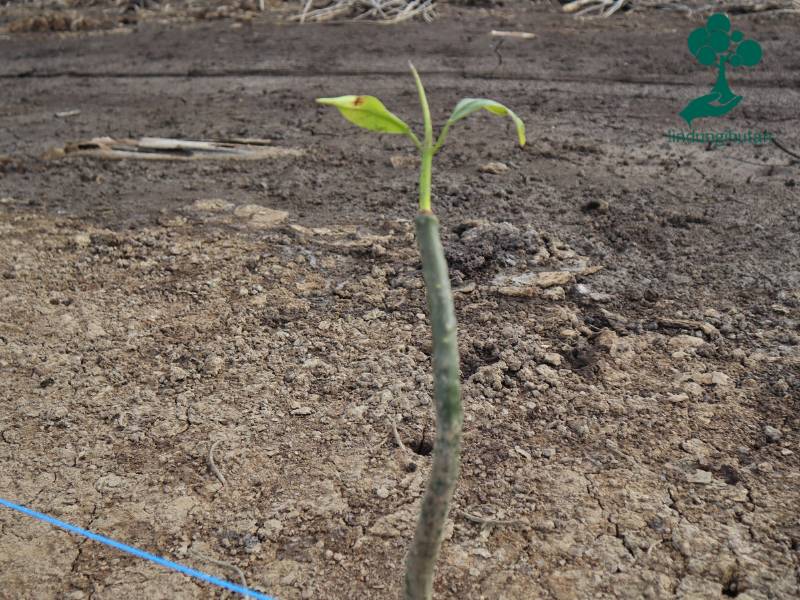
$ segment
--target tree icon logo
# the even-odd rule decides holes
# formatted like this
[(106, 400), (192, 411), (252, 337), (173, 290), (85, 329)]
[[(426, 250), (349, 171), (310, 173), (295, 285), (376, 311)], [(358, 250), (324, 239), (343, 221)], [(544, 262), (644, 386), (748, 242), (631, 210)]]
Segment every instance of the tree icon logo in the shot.
[(710, 93), (694, 99), (678, 114), (691, 126), (692, 120), (703, 117), (719, 117), (726, 114), (739, 104), (743, 97), (734, 93), (730, 88), (727, 79), (726, 67), (753, 67), (761, 61), (762, 49), (759, 43), (750, 39), (744, 39), (744, 34), (738, 30), (731, 31), (731, 20), (726, 14), (716, 13), (709, 16), (705, 26), (693, 30), (688, 38), (688, 48), (700, 64), (706, 66), (713, 66), (717, 68), (717, 77), (716, 82)]

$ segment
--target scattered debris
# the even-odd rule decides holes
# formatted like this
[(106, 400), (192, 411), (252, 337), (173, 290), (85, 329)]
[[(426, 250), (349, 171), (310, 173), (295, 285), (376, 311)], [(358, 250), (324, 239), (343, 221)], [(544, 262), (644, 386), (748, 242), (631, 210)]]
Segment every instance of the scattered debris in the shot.
[(536, 34), (528, 32), (516, 31), (508, 31), (492, 30), (490, 33), (491, 36), (498, 37), (510, 38), (525, 39), (532, 39), (536, 37)]
[(528, 526), (527, 522), (523, 520), (507, 520), (486, 518), (474, 515), (460, 509), (459, 508), (456, 512), (467, 520), (477, 524), (484, 525), (520, 526)]
[(355, 21), (364, 20), (374, 20), (382, 23), (393, 24), (409, 20), (420, 15), (425, 21), (430, 22), (435, 18), (435, 2), (431, 0), (335, 0), (331, 2), (325, 2), (322, 7), (313, 9), (314, 0), (306, 0), (302, 12), (290, 18), (303, 24), (307, 21), (323, 22), (342, 18)]
[(86, 141), (70, 143), (60, 148), (51, 149), (45, 154), (45, 158), (50, 159), (74, 156), (89, 156), (106, 159), (177, 160), (261, 160), (285, 157), (298, 157), (304, 154), (302, 149), (273, 146), (271, 140), (251, 139), (238, 139), (214, 141), (198, 141), (145, 137), (138, 139), (118, 139), (107, 137), (98, 137)]
[(226, 568), (235, 572), (239, 578), (242, 587), (247, 587), (247, 582), (243, 571), (236, 565), (223, 561), (211, 558), (194, 550), (190, 551), (190, 555), (202, 561), (221, 567)]
[(482, 165), (478, 168), (479, 172), (491, 174), (501, 174), (506, 172), (510, 169), (505, 163), (499, 162), (490, 162)]
[(215, 449), (221, 442), (221, 440), (218, 440), (210, 446), (209, 452), (207, 458), (207, 463), (208, 467), (211, 472), (220, 482), (223, 487), (226, 487), (226, 479), (220, 471), (215, 463), (213, 454)]

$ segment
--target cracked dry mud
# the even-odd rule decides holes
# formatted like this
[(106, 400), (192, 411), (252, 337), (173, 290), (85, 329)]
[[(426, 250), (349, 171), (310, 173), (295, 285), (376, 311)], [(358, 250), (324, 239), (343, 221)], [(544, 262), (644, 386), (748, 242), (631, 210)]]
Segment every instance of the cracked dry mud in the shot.
[[(347, 130), (305, 100), (368, 80), (404, 114), (414, 114), (414, 99), (401, 79), (333, 74), (307, 80), (288, 77), (5, 78), (0, 155), (0, 234), (0, 490), (3, 497), (231, 580), (243, 572), (249, 586), (282, 599), (396, 598), (405, 553), (430, 462), (432, 423), (429, 326), (413, 233), (413, 161), (389, 160), (404, 151), (400, 142)], [(532, 64), (524, 47), (504, 46), (507, 79), (488, 79), (495, 56), (473, 66), (484, 78), (457, 71), (432, 75), (429, 86), (437, 110), (467, 93), (507, 100), (541, 133), (522, 152), (498, 134), (499, 122), (480, 118), (465, 126), (437, 165), (436, 195), (456, 292), (466, 416), (462, 473), (436, 579), (437, 598), (481, 599), (687, 598), (791, 599), (799, 596), (800, 235), (795, 163), (776, 149), (674, 147), (657, 137), (695, 87), (619, 82), (620, 77), (648, 78), (649, 67), (628, 48), (651, 35), (665, 49), (693, 23), (679, 16), (630, 15), (617, 21), (575, 22), (540, 7), (529, 13), (509, 9), (448, 11), (434, 28), (412, 23), (357, 68), (380, 71), (411, 41), (434, 45), (443, 66), (459, 70), (461, 56), (483, 48), (463, 32), (515, 27), (537, 32), (538, 63)], [(0, 514), (0, 598), (213, 598), (225, 593), (3, 510)], [(227, 48), (223, 56), (189, 53), (195, 31), (153, 25), (130, 36), (93, 37), (78, 68), (98, 68), (138, 43), (152, 43), (147, 70), (242, 64), (257, 46), (264, 55), (286, 51), (298, 62), (373, 34), (357, 27), (317, 28), (315, 45), (303, 46), (305, 29), (262, 24), (246, 35), (222, 22), (197, 26)], [(237, 165), (39, 160), (38, 155), (57, 140), (130, 133), (143, 135), (275, 137), (277, 143), (309, 150), (303, 157)], [(786, 142), (798, 147), (797, 91), (786, 86), (800, 47), (789, 21), (746, 19), (773, 57), (750, 88), (752, 114), (741, 116), (742, 127), (780, 127)], [(0, 39), (9, 74), (31, 66), (32, 37)], [(35, 37), (45, 68), (63, 68), (57, 49), (87, 43), (82, 37)], [(563, 60), (565, 47), (604, 40), (607, 56)], [(661, 62), (667, 79), (693, 78), (671, 54)], [(77, 105), (83, 114), (64, 122), (49, 115)], [(488, 160), (506, 163), (506, 172), (481, 173)], [(224, 486), (207, 464), (211, 445)], [(97, 131), (86, 115), (94, 110), (107, 130)], [(578, 80), (591, 71), (617, 80)], [(107, 117), (112, 95), (121, 119)], [(613, 112), (624, 102), (633, 107), (627, 116)], [(390, 420), (407, 449), (396, 446)], [(237, 102), (221, 102), (232, 88)]]

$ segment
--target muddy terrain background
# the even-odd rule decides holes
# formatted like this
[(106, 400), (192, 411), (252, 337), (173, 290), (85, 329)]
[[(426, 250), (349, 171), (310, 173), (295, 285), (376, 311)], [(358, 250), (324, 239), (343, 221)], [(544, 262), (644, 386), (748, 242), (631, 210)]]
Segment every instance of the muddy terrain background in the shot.
[[(686, 128), (677, 114), (687, 101), (712, 87), (714, 74), (692, 61), (684, 42), (703, 17), (664, 11), (637, 11), (606, 20), (575, 20), (544, 4), (441, 9), (435, 23), (298, 25), (285, 23), (286, 5), (210, 19), (153, 5), (121, 23), (119, 8), (86, 1), (63, 9), (7, 2), (0, 8), (0, 493), (5, 498), (237, 582), (239, 568), (248, 585), (280, 598), (396, 598), (406, 549), (431, 459), (430, 332), (413, 233), (415, 161), (405, 140), (361, 132), (312, 102), (318, 96), (370, 92), (418, 127), (418, 107), (406, 63), (413, 59), (427, 85), (435, 119), (441, 123), (461, 96), (490, 96), (513, 107), (528, 123), (529, 145), (516, 148), (510, 123), (484, 115), (459, 123), (435, 166), (434, 195), (456, 288), (466, 415), (462, 475), (436, 581), (437, 598), (479, 599), (690, 598), (792, 599), (800, 596), (800, 463), (798, 456), (800, 393), (800, 162), (774, 145), (711, 146), (670, 143), (664, 132)], [(0, 598), (212, 598), (224, 593), (3, 509), (0, 513)], [(772, 131), (786, 148), (800, 151), (800, 17), (766, 12), (734, 16), (735, 25), (764, 46), (763, 64), (729, 78), (744, 101), (724, 119), (702, 121), (701, 130)], [(56, 156), (51, 149), (97, 136), (267, 140), (282, 152), (261, 161), (116, 161)], [(71, 10), (79, 19), (112, 19), (108, 26), (53, 28), (56, 20), (21, 22)], [(493, 38), (492, 29), (533, 31), (535, 39)], [(397, 448), (389, 422), (395, 423), (406, 449)], [(207, 465), (211, 446), (219, 477)]]

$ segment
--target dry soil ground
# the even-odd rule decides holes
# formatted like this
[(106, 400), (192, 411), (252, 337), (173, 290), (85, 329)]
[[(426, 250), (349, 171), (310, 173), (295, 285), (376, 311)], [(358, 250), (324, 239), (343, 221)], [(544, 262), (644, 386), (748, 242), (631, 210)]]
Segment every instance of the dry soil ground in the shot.
[[(548, 7), (446, 10), (434, 24), (297, 26), (277, 24), (272, 14), (243, 19), (158, 21), (158, 12), (117, 32), (5, 33), (0, 42), (0, 496), (233, 580), (238, 566), (251, 586), (280, 598), (381, 599), (397, 597), (403, 559), (431, 458), (430, 339), (412, 230), (416, 173), (403, 140), (362, 133), (313, 103), (313, 97), (366, 91), (418, 124), (407, 59), (423, 72), (437, 120), (462, 96), (490, 96), (513, 106), (528, 123), (530, 145), (515, 148), (509, 123), (486, 116), (460, 123), (436, 167), (435, 204), (444, 224), (460, 322), (466, 413), (463, 470), (436, 583), (437, 598), (479, 599), (692, 598), (790, 599), (800, 596), (800, 245), (799, 162), (775, 147), (681, 145), (665, 140), (664, 131), (682, 128), (676, 112), (714, 81), (685, 51), (685, 37), (701, 20), (671, 13), (638, 12), (603, 21), (575, 21)], [(220, 598), (217, 590), (0, 509), (0, 598)], [(800, 148), (800, 18), (767, 13), (735, 17), (737, 26), (764, 45), (764, 63), (730, 80), (745, 99), (733, 113), (700, 128), (773, 131), (787, 147)], [(40, 158), (51, 147), (99, 135), (199, 138), (260, 137), (305, 154), (254, 162), (154, 162)], [(492, 28), (536, 32), (534, 40), (491, 38)], [(24, 6), (0, 7), (0, 25), (18, 18)], [(388, 431), (392, 418), (409, 450), (398, 449)], [(206, 465), (211, 444), (224, 486)], [(492, 160), (508, 166), (502, 173), (478, 170)]]

